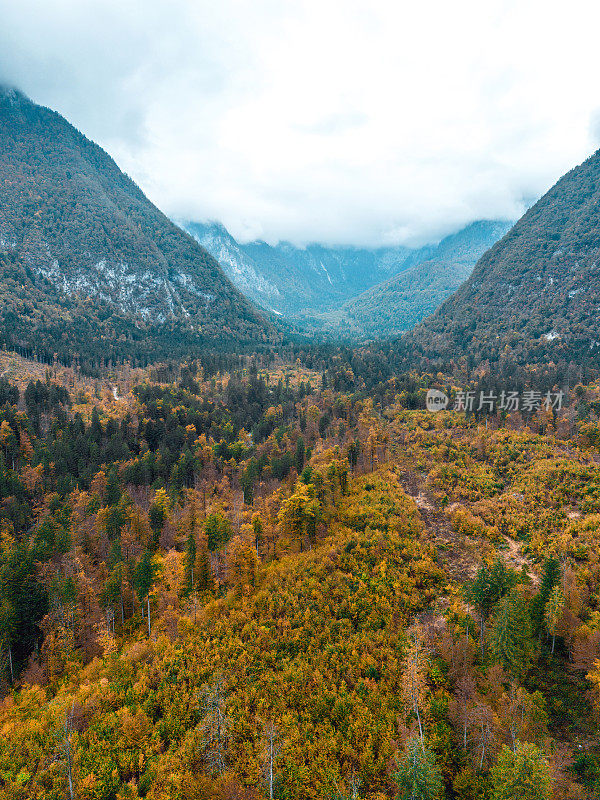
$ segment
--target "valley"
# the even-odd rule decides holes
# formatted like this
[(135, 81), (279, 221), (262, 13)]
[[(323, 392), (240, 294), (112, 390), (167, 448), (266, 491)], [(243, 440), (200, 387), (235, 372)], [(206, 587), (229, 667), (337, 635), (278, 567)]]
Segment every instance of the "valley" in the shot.
[(397, 337), (430, 314), (466, 280), (480, 256), (509, 230), (511, 223), (504, 221), (477, 221), (434, 244), (416, 248), (401, 246), (374, 249), (312, 245), (300, 248), (284, 242), (273, 246), (261, 241), (239, 244), (222, 225), (185, 222), (181, 225), (214, 257), (237, 288), (264, 308), (289, 321), (303, 334), (322, 339), (356, 341)]
[(482, 218), (424, 248), (238, 243), (220, 223), (171, 222), (105, 152), (56, 113), (5, 86), (0, 97), (0, 795), (8, 800), (591, 800), (600, 794), (600, 478), (600, 374), (597, 322), (599, 152), (566, 174), (515, 223)]

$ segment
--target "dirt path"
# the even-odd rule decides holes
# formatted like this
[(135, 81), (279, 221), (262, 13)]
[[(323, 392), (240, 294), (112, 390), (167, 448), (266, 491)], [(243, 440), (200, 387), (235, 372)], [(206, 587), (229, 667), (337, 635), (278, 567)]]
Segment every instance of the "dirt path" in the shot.
[(407, 477), (401, 483), (406, 494), (415, 502), (426, 529), (429, 541), (436, 547), (441, 558), (441, 564), (452, 581), (461, 584), (473, 577), (479, 565), (479, 560), (477, 552), (477, 542), (473, 539), (459, 535), (455, 532), (447, 513), (439, 509), (432, 497), (419, 484), (413, 475)]
[(507, 546), (507, 551), (502, 551), (505, 559), (514, 570), (521, 571), (524, 566), (526, 571), (534, 586), (538, 586), (540, 582), (539, 576), (533, 571), (533, 567), (530, 561), (521, 551), (521, 547), (519, 543), (507, 536), (502, 537)]
[[(474, 577), (481, 563), (482, 553), (482, 541), (455, 532), (449, 514), (453, 507), (452, 505), (444, 511), (439, 508), (435, 501), (425, 490), (421, 482), (413, 474), (401, 481), (404, 491), (415, 503), (426, 528), (429, 540), (438, 548), (438, 552), (442, 559), (443, 566), (452, 581), (462, 584)], [(507, 549), (500, 549), (499, 553), (511, 568), (520, 571), (524, 567), (534, 586), (539, 585), (539, 579), (530, 560), (522, 553), (520, 544), (507, 536), (502, 536)], [(490, 546), (490, 542), (484, 541), (485, 546)]]

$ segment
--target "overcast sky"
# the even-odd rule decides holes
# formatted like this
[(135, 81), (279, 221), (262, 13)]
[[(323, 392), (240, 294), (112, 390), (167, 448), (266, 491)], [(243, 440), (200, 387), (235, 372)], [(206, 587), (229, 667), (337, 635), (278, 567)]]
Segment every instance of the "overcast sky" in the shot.
[(526, 200), (541, 195), (559, 176), (593, 152), (600, 145), (600, 58), (598, 47), (600, 4), (593, 0), (554, 3), (547, 0), (291, 0), (36, 0), (0, 0), (0, 80), (18, 86), (37, 102), (51, 106), (106, 149), (160, 207), (170, 216), (221, 220), (237, 238), (358, 244), (417, 243), (433, 240), (478, 218), (516, 218)]

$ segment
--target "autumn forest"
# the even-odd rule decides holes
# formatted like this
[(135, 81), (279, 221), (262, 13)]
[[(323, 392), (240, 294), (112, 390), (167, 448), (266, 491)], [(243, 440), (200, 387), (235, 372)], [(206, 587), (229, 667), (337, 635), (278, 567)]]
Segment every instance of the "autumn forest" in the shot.
[(114, 369), (99, 380), (57, 363), (48, 366), (4, 352), (0, 438), (1, 541), (0, 546), (0, 785), (3, 798), (163, 798), (220, 800), (266, 798), (490, 798), (593, 798), (600, 789), (600, 561), (596, 541), (600, 517), (598, 390), (594, 384), (574, 386), (562, 410), (490, 415), (424, 410), (427, 387), (457, 391), (449, 376), (414, 373), (370, 385), (339, 357), (317, 365), (239, 358), (225, 370), (215, 361)]

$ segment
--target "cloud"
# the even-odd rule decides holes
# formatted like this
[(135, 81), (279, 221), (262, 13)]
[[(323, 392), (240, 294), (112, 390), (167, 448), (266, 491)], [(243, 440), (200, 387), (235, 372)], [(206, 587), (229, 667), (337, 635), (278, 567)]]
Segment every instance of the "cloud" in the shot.
[(57, 109), (91, 138), (102, 144), (160, 207), (172, 216), (221, 220), (236, 236), (277, 241), (377, 244), (401, 241), (417, 243), (435, 239), (477, 218), (518, 217), (524, 206), (523, 197), (537, 196), (599, 144), (597, 33), (600, 9), (588, 0), (575, 0), (557, 10), (541, 0), (465, 0), (416, 3), (393, 0), (303, 0), (291, 3), (269, 0), (144, 0), (52, 0), (48, 2), (0, 0), (0, 79), (18, 85), (36, 101)]

